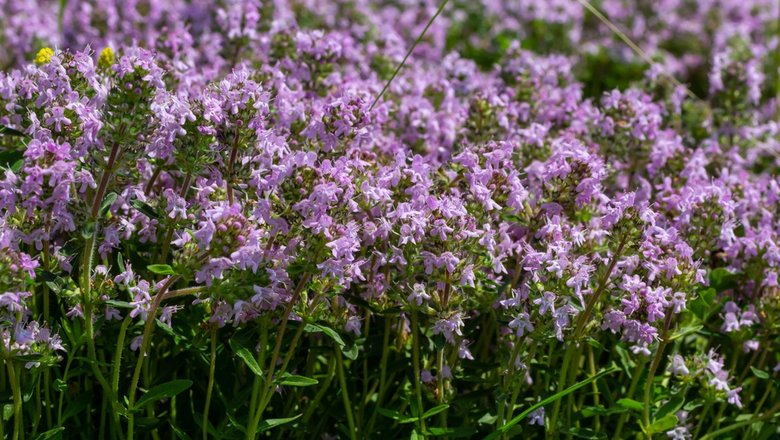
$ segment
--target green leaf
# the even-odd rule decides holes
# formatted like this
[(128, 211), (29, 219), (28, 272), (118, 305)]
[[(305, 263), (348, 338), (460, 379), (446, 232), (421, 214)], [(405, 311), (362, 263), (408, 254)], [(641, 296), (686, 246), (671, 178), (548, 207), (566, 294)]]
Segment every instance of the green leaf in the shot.
[(117, 253), (117, 260), (118, 266), (121, 272), (126, 272), (126, 267), (124, 263), (124, 258), (121, 252)]
[(242, 359), (249, 369), (256, 375), (262, 377), (262, 370), (250, 349), (240, 343), (237, 339), (232, 338), (229, 343), (231, 347), (238, 357)]
[(698, 297), (688, 303), (688, 307), (690, 311), (701, 320), (705, 320), (714, 311), (713, 307), (717, 293), (715, 289), (710, 287), (709, 288), (698, 291)]
[(170, 398), (190, 388), (193, 383), (191, 380), (175, 380), (153, 387), (137, 401), (132, 409), (136, 409), (144, 407), (146, 404), (167, 398)]
[(422, 418), (424, 419), (430, 417), (434, 415), (442, 412), (448, 409), (449, 408), (449, 404), (442, 404), (430, 409), (423, 414)]
[(6, 136), (27, 137), (29, 137), (23, 132), (6, 126), (0, 125), (0, 135)]
[(0, 168), (10, 168), (14, 173), (18, 173), (24, 163), (23, 155), (23, 151), (7, 150), (0, 150)]
[(170, 427), (173, 432), (179, 440), (192, 440), (190, 439), (192, 438), (179, 428), (174, 425), (170, 425)]
[(152, 273), (160, 275), (174, 275), (176, 274), (171, 266), (166, 264), (154, 264), (152, 265), (148, 265), (147, 268)]
[(377, 412), (381, 415), (397, 421), (402, 424), (415, 422), (419, 419), (416, 417), (412, 417), (397, 411), (383, 408), (377, 408)]
[(655, 415), (655, 419), (659, 420), (670, 414), (674, 414), (683, 406), (684, 402), (683, 396), (679, 394), (673, 396), (665, 403), (661, 407)]
[(700, 325), (686, 326), (679, 329), (669, 337), (670, 341), (680, 338), (689, 334), (695, 333), (702, 329), (704, 325), (698, 324)]
[(145, 202), (141, 201), (137, 199), (135, 199), (130, 202), (131, 207), (132, 206), (151, 219), (155, 219), (159, 218), (157, 211), (152, 206)]
[(98, 213), (100, 217), (104, 217), (109, 211), (111, 206), (115, 203), (118, 198), (118, 196), (115, 192), (111, 192), (105, 196), (100, 206)]
[(68, 387), (67, 382), (61, 379), (56, 379), (53, 381), (53, 385), (54, 389), (60, 392), (66, 391)]
[(592, 337), (588, 337), (590, 338), (587, 338), (586, 342), (594, 348), (598, 349), (599, 350), (604, 350), (605, 348), (601, 343), (594, 338)]
[(644, 407), (643, 403), (637, 401), (632, 399), (624, 398), (623, 399), (619, 399), (616, 403), (620, 406), (627, 409), (639, 411), (643, 411)]
[(760, 379), (769, 379), (771, 376), (766, 372), (762, 370), (760, 370), (752, 366), (750, 368), (754, 375)]
[(649, 434), (653, 434), (667, 431), (673, 428), (677, 425), (678, 421), (678, 417), (674, 414), (670, 414), (652, 423), (647, 427), (647, 431)]
[(88, 240), (94, 236), (96, 229), (96, 224), (94, 221), (90, 221), (85, 223), (82, 229), (81, 234), (83, 238)]
[(438, 436), (445, 436), (451, 438), (461, 438), (472, 437), (476, 430), (475, 428), (465, 427), (448, 428), (438, 427), (430, 427), (426, 429), (428, 430), (427, 435), (435, 437)]
[(105, 303), (106, 304), (116, 308), (120, 308), (131, 309), (135, 307), (133, 305), (126, 301), (114, 300), (106, 300)]
[(319, 382), (315, 379), (306, 377), (298, 375), (284, 374), (274, 382), (279, 385), (294, 386), (302, 387), (315, 385)]
[(588, 439), (593, 440), (600, 440), (608, 438), (606, 434), (597, 432), (591, 429), (585, 428), (581, 428), (571, 427), (566, 432), (572, 436), (578, 438)]
[(304, 328), (304, 331), (308, 333), (323, 333), (334, 341), (347, 359), (355, 360), (358, 354), (358, 350), (357, 346), (353, 344), (348, 348), (346, 348), (346, 344), (342, 337), (337, 332), (331, 328), (320, 324), (311, 323), (307, 323)]
[(89, 393), (82, 393), (74, 400), (68, 403), (67, 407), (63, 415), (62, 419), (63, 423), (71, 417), (76, 415), (80, 413), (86, 409), (93, 396)]
[(342, 349), (342, 351), (343, 355), (347, 358), (351, 360), (353, 360), (357, 359), (358, 355), (358, 349), (357, 345), (353, 344), (352, 344), (348, 347), (350, 348)]
[(267, 419), (262, 421), (258, 426), (258, 432), (262, 432), (273, 428), (293, 421), (301, 417), (302, 413), (298, 415), (293, 417), (286, 418), (272, 419)]
[(63, 427), (59, 427), (40, 433), (34, 440), (47, 440), (57, 438), (62, 438), (61, 433), (66, 429)]
[(730, 273), (727, 268), (721, 267), (712, 270), (709, 277), (710, 281), (710, 286), (716, 290), (716, 292), (722, 292), (737, 287), (738, 284), (737, 279), (737, 274)]
[(612, 414), (623, 413), (627, 411), (625, 408), (620, 407), (616, 407), (606, 408), (602, 406), (590, 406), (582, 408), (581, 413), (584, 418), (591, 417), (598, 415), (608, 415)]
[(309, 323), (304, 326), (304, 331), (308, 333), (317, 333), (322, 332), (336, 342), (336, 343), (341, 349), (346, 345), (342, 338), (336, 331), (329, 327), (319, 324)]
[(20, 159), (12, 163), (10, 168), (12, 172), (17, 173), (21, 170), (24, 163), (23, 159)]
[(533, 405), (486, 437), (485, 440), (491, 440), (499, 437), (503, 434), (507, 432), (531, 413), (539, 408), (554, 402), (574, 392), (607, 375), (620, 371), (619, 367), (613, 366), (567, 388), (562, 391), (544, 399)]

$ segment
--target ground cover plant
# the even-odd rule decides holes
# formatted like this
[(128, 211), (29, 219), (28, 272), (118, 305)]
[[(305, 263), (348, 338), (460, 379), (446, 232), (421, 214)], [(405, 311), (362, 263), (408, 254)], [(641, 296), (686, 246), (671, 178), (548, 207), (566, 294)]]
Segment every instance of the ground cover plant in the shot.
[(333, 439), (409, 438), (768, 439), (780, 437), (780, 127), (780, 3), (766, 0), (610, 0), (426, 1), (0, 0), (0, 439), (108, 438)]

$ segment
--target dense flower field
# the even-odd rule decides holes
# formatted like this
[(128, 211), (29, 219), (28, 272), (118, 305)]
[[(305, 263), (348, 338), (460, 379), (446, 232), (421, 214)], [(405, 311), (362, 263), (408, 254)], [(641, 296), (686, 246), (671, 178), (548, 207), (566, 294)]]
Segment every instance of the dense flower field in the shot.
[(524, 438), (780, 439), (780, 3), (773, 0), (479, 0), (0, 0), (0, 433), (0, 439), (109, 438), (333, 439)]

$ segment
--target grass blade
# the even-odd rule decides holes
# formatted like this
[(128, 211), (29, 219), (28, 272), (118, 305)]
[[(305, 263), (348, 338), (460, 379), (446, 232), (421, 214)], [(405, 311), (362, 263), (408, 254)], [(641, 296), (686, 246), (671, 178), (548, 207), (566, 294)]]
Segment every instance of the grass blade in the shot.
[(401, 69), (405, 64), (410, 55), (421, 41), (434, 21), (441, 13), (449, 0), (444, 0), (435, 13), (428, 22), (423, 30), (408, 51), (402, 61), (397, 67), (390, 78), (384, 86), (369, 108), (369, 112), (372, 111), (375, 106), (384, 94)]
[(607, 375), (620, 370), (617, 366), (613, 366), (610, 368), (602, 371), (595, 375), (590, 377), (567, 388), (560, 392), (550, 396), (533, 405), (486, 437), (485, 440), (491, 440), (496, 438), (505, 433), (535, 410), (558, 400), (570, 394)]

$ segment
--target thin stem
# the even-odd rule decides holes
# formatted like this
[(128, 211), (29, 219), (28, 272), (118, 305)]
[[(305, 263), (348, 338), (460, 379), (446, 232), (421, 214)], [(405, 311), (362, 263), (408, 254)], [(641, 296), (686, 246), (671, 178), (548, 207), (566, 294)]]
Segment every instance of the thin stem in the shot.
[(703, 426), (705, 425), (706, 418), (709, 413), (710, 409), (711, 409), (712, 403), (708, 401), (704, 406), (695, 432), (693, 438), (699, 439), (701, 438), (699, 435)]
[(260, 405), (255, 409), (255, 413), (250, 415), (250, 422), (246, 432), (248, 440), (253, 440), (262, 414), (271, 399), (273, 386), (273, 377), (279, 357), (282, 342), (286, 329), (289, 318), (292, 312), (293, 307), (297, 301), (305, 285), (312, 276), (308, 273), (301, 278), (295, 291), (287, 306), (278, 331), (264, 386), (264, 391), (259, 395)]
[[(127, 330), (133, 319), (128, 314), (123, 321), (120, 327), (119, 335), (117, 339), (117, 344), (115, 348), (112, 368), (111, 385), (112, 395), (115, 397), (119, 395), (119, 382), (120, 370), (122, 359), (122, 354), (126, 337)], [(119, 424), (118, 415), (114, 411), (115, 425), (112, 427), (120, 439), (124, 439), (124, 435)]]
[(101, 203), (105, 195), (112, 171), (119, 153), (119, 145), (116, 141), (112, 146), (107, 164), (103, 171), (100, 183), (95, 194), (92, 205), (91, 211), (90, 211), (92, 219), (96, 219), (98, 215)]
[(12, 391), (13, 397), (14, 430), (12, 440), (23, 440), (24, 436), (24, 429), (22, 405), (23, 402), (21, 394), (19, 378), (16, 373), (13, 359), (6, 358), (5, 361), (8, 372), (8, 376)]
[[(256, 358), (258, 365), (264, 365), (266, 347), (268, 343), (268, 316), (263, 316), (261, 320), (260, 338), (259, 349)], [(255, 374), (254, 378), (249, 411), (250, 419), (255, 414), (261, 389), (261, 385), (263, 381), (263, 377)]]
[(233, 178), (233, 172), (236, 158), (237, 158), (239, 142), (240, 138), (240, 132), (238, 127), (236, 127), (236, 131), (227, 169), (226, 184), (226, 188), (228, 201), (231, 206), (234, 202), (234, 197), (232, 184)]
[[(628, 240), (628, 234), (621, 237), (618, 247), (611, 259), (607, 269), (597, 288), (588, 299), (585, 310), (578, 315), (575, 327), (575, 334), (572, 342), (566, 350), (558, 384), (557, 393), (562, 391), (569, 385), (569, 370), (571, 366), (579, 363), (579, 349), (576, 344), (582, 335), (598, 300), (608, 284), (613, 270), (621, 256), (624, 248)], [(557, 430), (557, 423), (562, 402), (562, 399), (557, 399), (554, 405), (550, 425), (551, 432), (555, 434)]]
[[(437, 386), (439, 397), (439, 403), (443, 403), (446, 401), (443, 370), (444, 364), (444, 348), (438, 350), (437, 357)], [(440, 412), (440, 419), (441, 427), (445, 428), (447, 427), (446, 418), (446, 411)]]
[(206, 290), (206, 286), (196, 286), (180, 289), (168, 291), (163, 297), (163, 301), (174, 298), (182, 296), (193, 295), (201, 292)]
[(127, 439), (133, 439), (134, 425), (134, 411), (135, 395), (144, 361), (150, 340), (157, 311), (165, 293), (175, 282), (179, 280), (180, 276), (176, 275), (169, 278), (163, 285), (152, 301), (152, 306), (148, 312), (142, 337), (142, 341), (128, 394), (128, 430)]
[(349, 396), (345, 375), (342, 354), (339, 348), (336, 348), (335, 351), (340, 387), (349, 429), (350, 433), (350, 440), (357, 440), (357, 433), (353, 415), (351, 402)]
[[(162, 242), (162, 249), (160, 254), (159, 261), (162, 265), (166, 262), (175, 230), (173, 223), (167, 230), (166, 235)], [(185, 198), (187, 193), (189, 190), (191, 183), (192, 176), (188, 173), (186, 176), (179, 194), (180, 198)]]
[(160, 174), (161, 174), (162, 168), (161, 166), (157, 166), (154, 171), (152, 175), (146, 185), (144, 189), (144, 193), (148, 196), (151, 192), (156, 181)]
[(211, 350), (209, 376), (207, 388), (205, 407), (204, 409), (202, 425), (202, 435), (204, 440), (208, 440), (208, 427), (209, 423), (208, 419), (210, 406), (214, 383), (216, 360), (216, 349), (217, 337), (216, 339), (217, 326), (213, 324), (211, 331)]
[[(644, 367), (644, 359), (636, 364), (632, 375), (632, 379), (626, 394), (626, 398), (632, 398), (638, 385), (639, 380), (642, 371)], [(621, 438), (620, 435), (622, 431), (624, 425), (628, 418), (628, 412), (624, 412), (619, 419), (614, 438)]]
[(115, 411), (113, 411), (112, 423), (117, 426), (119, 422), (117, 407), (118, 403), (109, 384), (99, 367), (96, 354), (92, 312), (91, 283), (92, 262), (93, 262), (96, 238), (98, 230), (98, 216), (101, 203), (106, 192), (113, 169), (120, 152), (119, 143), (115, 141), (112, 146), (106, 166), (103, 170), (101, 180), (93, 199), (90, 212), (91, 218), (95, 223), (93, 232), (87, 240), (83, 255), (81, 279), (82, 306), (84, 314), (89, 362), (94, 375), (107, 395)]
[[(108, 382), (100, 369), (96, 353), (92, 306), (92, 300), (90, 291), (91, 287), (91, 279), (92, 261), (94, 253), (95, 237), (94, 234), (88, 240), (84, 253), (83, 271), (82, 278), (82, 297), (84, 312), (85, 326), (89, 363), (93, 373), (115, 409), (118, 404), (116, 399)], [(118, 411), (113, 411), (112, 423), (119, 424)]]
[(646, 62), (650, 65), (656, 66), (660, 68), (663, 74), (669, 78), (675, 86), (683, 88), (688, 96), (691, 98), (701, 102), (702, 100), (687, 87), (681, 83), (671, 74), (665, 71), (664, 67), (652, 60), (648, 54), (635, 43), (611, 21), (607, 18), (595, 7), (588, 0), (577, 0), (580, 4), (594, 15), (601, 21), (617, 36)]
[[(63, 420), (63, 411), (64, 397), (66, 393), (66, 389), (63, 389), (60, 393), (58, 405), (57, 418), (57, 424), (62, 426)], [(68, 356), (67, 358), (65, 369), (63, 375), (63, 381), (67, 381), (70, 369), (71, 364), (73, 360), (73, 356)]]
[(766, 412), (763, 415), (739, 422), (707, 434), (701, 437), (700, 440), (706, 440), (719, 438), (719, 436), (726, 433), (739, 428), (750, 425), (759, 421), (765, 420), (777, 414), (780, 409), (780, 401)]
[[(595, 363), (595, 359), (593, 351), (593, 347), (589, 346), (587, 347), (588, 357), (588, 365), (591, 375), (594, 376), (598, 373), (597, 372)], [(599, 393), (598, 386), (595, 380), (592, 385), (593, 387), (593, 403), (595, 407), (599, 407), (600, 405)], [(597, 413), (594, 420), (594, 425), (595, 431), (599, 432), (601, 425), (601, 418)]]
[[(645, 427), (650, 426), (650, 407), (652, 392), (654, 389), (654, 377), (659, 364), (668, 341), (668, 333), (673, 315), (672, 310), (668, 309), (667, 311), (661, 340), (655, 356), (649, 370), (644, 389), (643, 422)], [(650, 438), (651, 434), (647, 433), (647, 437)]]
[(378, 413), (377, 409), (381, 407), (386, 392), (386, 388), (387, 367), (390, 348), (389, 341), (392, 328), (392, 322), (389, 316), (385, 316), (385, 322), (382, 353), (380, 363), (380, 373), (378, 393), (374, 410), (368, 422), (368, 427), (365, 431), (365, 435), (372, 435), (374, 424)]
[(369, 108), (369, 112), (372, 111), (375, 106), (384, 94), (401, 69), (402, 69), (410, 55), (421, 41), (428, 30), (434, 21), (441, 13), (448, 2), (448, 0), (444, 0), (435, 13), (428, 22), (421, 33), (407, 52), (402, 61), (397, 67), (391, 76), (373, 102)]
[(114, 354), (112, 369), (112, 389), (115, 395), (118, 395), (119, 374), (126, 335), (127, 330), (132, 320), (132, 319), (128, 313), (121, 325)]
[(607, 270), (595, 292), (593, 292), (587, 302), (585, 310), (577, 317), (577, 321), (575, 333), (575, 340), (581, 337), (587, 323), (598, 300), (605, 289), (608, 283), (615, 266), (622, 255), (625, 246), (628, 240), (628, 234), (625, 234), (621, 239), (615, 253), (611, 259)]
[(303, 416), (302, 421), (304, 425), (307, 425), (309, 420), (317, 408), (319, 403), (327, 392), (334, 377), (336, 366), (336, 361), (334, 356), (329, 361), (327, 375), (318, 392), (310, 405), (306, 409)]
[(425, 423), (422, 417), (423, 409), (421, 385), (420, 362), (419, 329), (417, 311), (413, 310), (411, 314), (412, 334), (412, 341), (413, 347), (412, 358), (414, 374), (415, 396), (417, 404), (418, 414), (418, 421), (419, 435), (425, 437)]
[[(45, 408), (46, 421), (48, 427), (52, 427), (52, 405), (50, 392), (51, 378), (51, 371), (47, 368), (44, 372), (44, 398), (46, 403)], [(45, 322), (49, 322), (50, 308), (50, 291), (47, 283), (42, 283), (43, 287), (43, 313)], [(45, 270), (49, 270), (50, 252), (50, 244), (47, 238), (43, 243), (43, 265)], [(0, 438), (3, 438), (1, 434), (0, 432)]]

